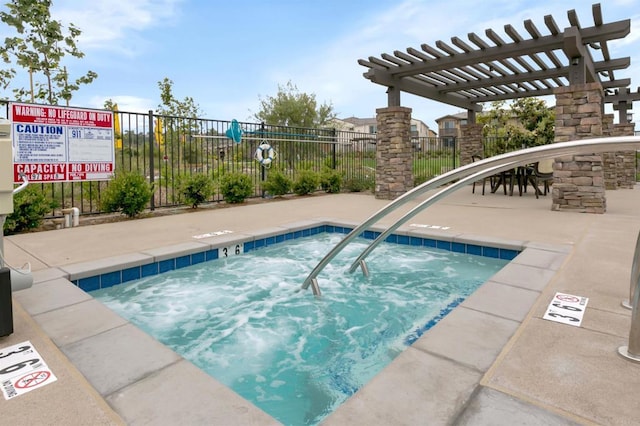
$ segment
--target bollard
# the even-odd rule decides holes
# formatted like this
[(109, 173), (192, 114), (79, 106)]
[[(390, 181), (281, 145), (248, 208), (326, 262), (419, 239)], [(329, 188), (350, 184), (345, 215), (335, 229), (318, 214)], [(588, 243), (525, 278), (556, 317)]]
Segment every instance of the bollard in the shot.
[(8, 336), (13, 333), (12, 293), (11, 286), (10, 269), (3, 266), (0, 270), (0, 337)]
[(632, 303), (634, 298), (634, 294), (637, 283), (640, 278), (640, 265), (638, 261), (638, 257), (640, 254), (640, 232), (638, 236), (635, 249), (631, 272), (630, 282), (629, 299), (622, 302), (622, 306), (628, 309), (632, 309)]

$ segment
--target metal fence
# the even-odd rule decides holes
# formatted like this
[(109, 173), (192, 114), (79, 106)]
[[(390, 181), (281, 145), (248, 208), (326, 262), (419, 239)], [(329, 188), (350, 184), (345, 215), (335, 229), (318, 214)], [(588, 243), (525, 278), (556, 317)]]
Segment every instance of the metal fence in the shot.
[[(253, 198), (266, 196), (261, 186), (271, 171), (279, 170), (295, 181), (302, 170), (309, 169), (319, 173), (326, 168), (337, 170), (342, 174), (344, 187), (373, 187), (375, 180), (376, 158), (376, 134), (352, 132), (333, 129), (319, 129), (288, 127), (245, 122), (237, 123), (242, 130), (241, 142), (237, 143), (226, 135), (228, 130), (236, 125), (231, 121), (158, 115), (152, 112), (142, 113), (118, 111), (115, 132), (116, 176), (119, 172), (128, 171), (143, 174), (152, 185), (155, 191), (148, 209), (181, 206), (180, 182), (184, 177), (196, 174), (207, 174), (217, 183), (224, 174), (238, 172), (250, 176), (254, 184)], [(49, 217), (61, 217), (63, 208), (77, 207), (83, 215), (103, 213), (100, 206), (102, 195), (109, 185), (109, 181), (87, 181), (83, 182), (46, 183), (36, 184), (58, 205)], [(455, 142), (439, 138), (417, 138), (412, 138), (413, 152), (413, 173), (416, 184), (456, 167), (459, 162)], [(266, 142), (273, 148), (276, 156), (268, 168), (256, 161), (255, 154), (259, 145)], [(209, 202), (223, 201), (223, 195), (217, 189)]]

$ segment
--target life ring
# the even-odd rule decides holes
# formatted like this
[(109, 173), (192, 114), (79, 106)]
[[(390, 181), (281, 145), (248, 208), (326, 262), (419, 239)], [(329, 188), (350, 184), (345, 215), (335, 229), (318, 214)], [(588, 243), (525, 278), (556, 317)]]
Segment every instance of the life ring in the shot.
[[(275, 151), (268, 143), (264, 142), (257, 147), (255, 154), (256, 159), (261, 165), (265, 166), (269, 166), (275, 158)], [(266, 157), (264, 154), (266, 151)]]

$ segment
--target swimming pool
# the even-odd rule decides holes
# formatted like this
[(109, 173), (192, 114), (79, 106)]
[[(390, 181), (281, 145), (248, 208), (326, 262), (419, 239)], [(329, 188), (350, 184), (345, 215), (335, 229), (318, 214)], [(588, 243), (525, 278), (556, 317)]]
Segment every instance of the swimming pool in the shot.
[[(325, 270), (332, 280), (320, 278), (324, 296), (318, 299), (305, 292), (295, 291), (313, 266), (343, 235), (321, 234), (315, 239), (301, 239), (238, 256), (200, 264), (122, 285), (93, 292), (93, 296), (285, 424), (316, 424), (377, 373), (409, 344), (504, 265), (508, 261), (439, 250), (389, 244), (379, 247), (369, 258), (371, 277), (366, 279), (360, 274), (346, 274), (349, 261), (364, 248), (365, 240), (352, 244)], [(430, 278), (416, 282), (408, 278)]]

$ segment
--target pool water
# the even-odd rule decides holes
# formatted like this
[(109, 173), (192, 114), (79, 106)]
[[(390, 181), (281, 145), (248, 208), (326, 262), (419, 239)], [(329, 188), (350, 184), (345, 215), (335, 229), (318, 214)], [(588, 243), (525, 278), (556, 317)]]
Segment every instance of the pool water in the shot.
[(508, 261), (429, 248), (383, 243), (368, 256), (370, 276), (365, 278), (360, 272), (348, 274), (349, 264), (371, 241), (357, 240), (347, 246), (324, 270), (318, 278), (323, 297), (315, 298), (310, 291), (298, 291), (301, 284), (321, 258), (345, 236), (327, 233), (289, 241), (246, 253), (196, 265), (92, 292), (94, 297), (284, 424), (289, 425), (316, 425), (360, 388), (425, 331), (505, 265)]

